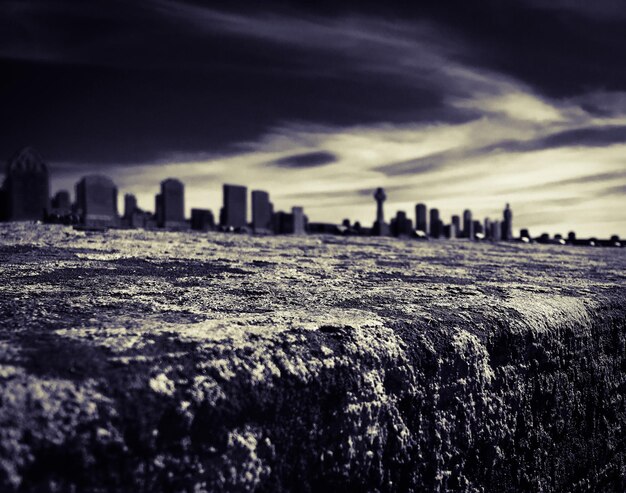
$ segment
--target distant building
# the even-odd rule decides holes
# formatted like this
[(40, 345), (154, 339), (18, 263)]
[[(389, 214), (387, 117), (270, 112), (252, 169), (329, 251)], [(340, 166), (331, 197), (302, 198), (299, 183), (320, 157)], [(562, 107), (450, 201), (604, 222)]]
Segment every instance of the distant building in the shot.
[[(453, 215), (451, 218), (451, 223), (454, 227), (455, 234), (451, 237), (456, 238), (457, 238), (462, 236), (462, 232), (460, 218), (458, 215)], [(451, 232), (452, 234), (452, 229)]]
[[(576, 242), (577, 238), (576, 239), (576, 234), (574, 231), (570, 231), (568, 234), (568, 242), (572, 243), (573, 244)], [(521, 230), (524, 231), (526, 230)]]
[(220, 222), (223, 227), (236, 229), (246, 227), (247, 215), (247, 188), (244, 186), (225, 184), (223, 186), (223, 206), (220, 213)]
[(427, 207), (424, 203), (420, 203), (416, 205), (416, 220), (415, 229), (423, 232), (428, 234), (427, 213)]
[(38, 153), (31, 148), (24, 148), (8, 161), (3, 187), (3, 218), (10, 221), (20, 221), (43, 220), (49, 208), (49, 176), (47, 167)]
[(108, 177), (101, 175), (90, 175), (82, 178), (76, 185), (76, 206), (80, 221), (84, 226), (97, 228), (104, 227), (109, 227), (117, 225), (117, 189), (113, 181)]
[(478, 220), (474, 220), (473, 223), (473, 227), (474, 235), (483, 233), (483, 228), (481, 222)]
[(463, 213), (463, 222), (462, 237), (472, 239), (474, 235), (472, 214), (471, 210), (467, 209)]
[[(449, 226), (449, 234), (448, 238), (455, 239), (453, 238), (458, 238), (460, 234), (459, 231), (458, 227), (459, 221), (456, 222), (452, 221)], [(458, 219), (458, 216), (452, 216), (455, 217)]]
[(128, 193), (124, 195), (124, 212), (123, 219), (131, 219), (133, 215), (137, 209), (137, 200), (135, 195)]
[(71, 214), (71, 201), (69, 192), (65, 190), (61, 190), (56, 193), (51, 200), (50, 213), (61, 217)]
[(313, 223), (309, 223), (307, 229), (309, 233), (314, 234), (330, 234), (337, 235), (341, 233), (340, 227), (336, 224), (332, 223), (322, 223), (317, 222)]
[(267, 233), (271, 232), (272, 222), (272, 205), (269, 199), (269, 195), (266, 191), (254, 190), (251, 195), (252, 201), (252, 228), (255, 233)]
[(201, 231), (211, 231), (215, 229), (215, 220), (212, 211), (207, 209), (203, 209), (193, 208), (191, 211), (191, 229)]
[(500, 221), (496, 220), (495, 220), (491, 222), (491, 229), (490, 238), (494, 241), (500, 241), (501, 239), (501, 225)]
[(442, 223), (440, 219), (439, 212), (438, 208), (431, 208), (430, 213), (430, 235), (434, 238), (440, 238), (443, 232), (442, 229)]
[(377, 203), (376, 220), (373, 225), (372, 234), (376, 236), (389, 236), (389, 225), (385, 223), (384, 216), (384, 202), (386, 199), (386, 195), (383, 188), (379, 188), (374, 192), (374, 197)]
[(293, 224), (292, 229), (292, 233), (298, 235), (302, 235), (306, 233), (306, 222), (304, 212), (302, 207), (292, 207), (292, 218)]
[(502, 235), (502, 239), (509, 241), (513, 239), (513, 233), (512, 224), (513, 216), (512, 211), (509, 204), (507, 203), (505, 208), (503, 212)]
[(391, 226), (391, 231), (392, 235), (397, 236), (409, 236), (413, 234), (413, 224), (411, 220), (407, 216), (406, 212), (402, 211), (397, 211), (395, 218), (392, 219)]
[(483, 232), (485, 236), (485, 238), (490, 238), (491, 236), (491, 221), (489, 218), (485, 218), (483, 224)]
[(527, 238), (529, 241), (531, 238), (531, 237), (528, 229), (521, 229), (520, 232), (520, 238)]
[(169, 178), (161, 182), (161, 193), (160, 191), (161, 208), (158, 227), (169, 228), (180, 228), (186, 226), (184, 210), (184, 184), (175, 178)]

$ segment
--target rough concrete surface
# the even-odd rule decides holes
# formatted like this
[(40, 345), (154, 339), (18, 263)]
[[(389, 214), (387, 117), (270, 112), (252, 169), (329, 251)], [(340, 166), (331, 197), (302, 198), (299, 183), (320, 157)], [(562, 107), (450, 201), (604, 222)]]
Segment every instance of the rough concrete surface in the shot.
[(572, 247), (329, 237), (255, 237), (234, 235), (125, 231), (86, 233), (59, 226), (4, 224), (0, 232), (0, 491), (51, 492), (192, 492), (215, 491), (302, 492), (329, 491), (356, 492), (461, 491), (465, 492), (580, 491), (624, 492), (626, 488), (626, 250)]

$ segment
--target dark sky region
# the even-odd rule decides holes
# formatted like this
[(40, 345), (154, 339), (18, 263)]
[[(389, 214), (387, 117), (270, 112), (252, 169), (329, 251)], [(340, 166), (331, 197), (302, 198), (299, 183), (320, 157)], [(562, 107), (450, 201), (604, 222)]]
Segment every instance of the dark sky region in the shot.
[(400, 208), (411, 212), (418, 200), (440, 209), (445, 220), (469, 206), (478, 216), (499, 216), (505, 203), (511, 201), (516, 229), (527, 226), (533, 234), (575, 231), (582, 235), (626, 234), (626, 10), (621, 0), (482, 0), (405, 2), (321, 1), (299, 5), (293, 2), (251, 1), (208, 2), (173, 0), (136, 1), (3, 1), (0, 13), (0, 156), (8, 158), (23, 145), (33, 145), (44, 157), (53, 173), (53, 189), (70, 188), (82, 174), (98, 172), (111, 175), (122, 191), (136, 193), (142, 206), (151, 209), (159, 181), (172, 175), (186, 182), (187, 207), (219, 207), (223, 181), (269, 190), (278, 209), (302, 204), (313, 221), (339, 221), (346, 216), (369, 224), (374, 218), (373, 188), (387, 188), (387, 217)]

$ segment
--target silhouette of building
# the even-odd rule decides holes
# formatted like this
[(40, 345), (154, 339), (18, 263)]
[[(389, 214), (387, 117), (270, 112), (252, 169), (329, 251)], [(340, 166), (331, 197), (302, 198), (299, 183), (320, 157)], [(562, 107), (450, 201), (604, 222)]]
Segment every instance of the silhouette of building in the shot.
[(478, 220), (474, 220), (473, 222), (473, 226), (474, 236), (476, 236), (478, 234), (483, 234), (483, 228), (481, 222)]
[(223, 227), (228, 228), (240, 229), (246, 227), (247, 214), (247, 188), (244, 186), (225, 184), (223, 186), (223, 206), (220, 212), (220, 223)]
[(491, 236), (491, 221), (489, 218), (485, 218), (483, 224), (483, 232), (485, 236), (485, 238), (490, 238)]
[(117, 225), (117, 189), (113, 181), (108, 177), (101, 175), (89, 175), (82, 178), (76, 185), (76, 207), (80, 222), (86, 227), (95, 228), (111, 227)]
[(502, 233), (502, 239), (509, 241), (513, 239), (513, 233), (512, 224), (513, 216), (512, 211), (509, 204), (507, 203), (505, 208), (503, 212)]
[(442, 227), (443, 225), (439, 215), (439, 210), (436, 208), (431, 208), (430, 213), (430, 235), (434, 238), (440, 238), (443, 232)]
[(500, 221), (496, 220), (495, 220), (491, 222), (491, 231), (490, 238), (494, 241), (500, 241), (501, 239), (501, 226)]
[(158, 216), (158, 226), (165, 228), (181, 228), (186, 226), (184, 210), (184, 184), (175, 178), (169, 178), (161, 182), (161, 190), (159, 195), (160, 199), (160, 213)]
[(452, 215), (451, 219), (451, 223), (454, 227), (455, 234), (451, 237), (456, 238), (457, 238), (462, 236), (462, 232), (460, 218), (458, 215)]
[[(457, 220), (456, 224), (453, 220), (449, 225), (449, 235), (448, 237), (452, 239), (457, 238), (459, 237), (460, 233), (458, 227), (459, 222)], [(452, 218), (457, 217), (458, 220), (458, 216), (452, 216), (454, 217)]]
[(56, 193), (51, 200), (50, 213), (60, 217), (66, 216), (71, 214), (71, 201), (69, 192), (65, 190), (61, 190)]
[(411, 220), (407, 216), (406, 212), (402, 211), (397, 211), (395, 218), (392, 219), (390, 228), (392, 236), (409, 236), (413, 234), (413, 224)]
[(191, 229), (201, 231), (211, 231), (215, 229), (215, 220), (212, 211), (207, 209), (203, 209), (193, 208), (191, 211)]
[(415, 229), (423, 232), (428, 234), (427, 213), (427, 207), (424, 203), (420, 203), (416, 205), (416, 220)]
[(302, 207), (292, 207), (292, 215), (291, 213), (293, 223), (292, 230), (292, 234), (301, 235), (306, 234), (306, 222), (304, 212)]
[[(570, 231), (568, 234), (568, 242), (569, 242), (573, 244), (576, 242), (577, 238), (576, 239), (576, 234), (574, 231)], [(523, 229), (522, 231), (524, 231)]]
[(473, 228), (473, 224), (472, 213), (469, 209), (465, 209), (463, 213), (463, 231), (462, 236), (465, 238), (473, 238), (474, 233)]
[(128, 193), (124, 195), (124, 211), (123, 218), (126, 220), (130, 220), (137, 209), (137, 200), (135, 195)]
[(384, 211), (383, 204), (386, 199), (386, 195), (383, 188), (378, 188), (374, 194), (375, 199), (377, 204), (376, 221), (374, 223), (372, 230), (372, 234), (378, 236), (389, 236), (389, 225), (385, 223), (384, 218)]
[(38, 153), (33, 149), (28, 147), (21, 150), (8, 161), (3, 187), (3, 218), (12, 221), (44, 220), (49, 208), (49, 175), (47, 167)]
[(531, 239), (531, 237), (528, 229), (521, 229), (520, 232), (520, 238), (525, 238), (529, 240)]
[(273, 206), (269, 199), (269, 195), (266, 191), (254, 190), (251, 195), (252, 201), (252, 228), (255, 233), (267, 233), (271, 232), (272, 222), (272, 212)]

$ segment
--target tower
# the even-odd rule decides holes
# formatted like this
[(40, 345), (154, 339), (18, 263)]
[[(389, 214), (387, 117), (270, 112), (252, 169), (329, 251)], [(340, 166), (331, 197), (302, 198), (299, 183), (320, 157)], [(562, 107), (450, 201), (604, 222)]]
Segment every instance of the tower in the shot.
[(373, 227), (373, 234), (379, 236), (389, 236), (389, 227), (384, 221), (384, 213), (383, 204), (386, 199), (386, 195), (383, 188), (378, 188), (374, 194), (375, 199), (377, 204), (376, 220)]

